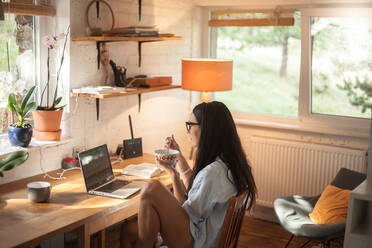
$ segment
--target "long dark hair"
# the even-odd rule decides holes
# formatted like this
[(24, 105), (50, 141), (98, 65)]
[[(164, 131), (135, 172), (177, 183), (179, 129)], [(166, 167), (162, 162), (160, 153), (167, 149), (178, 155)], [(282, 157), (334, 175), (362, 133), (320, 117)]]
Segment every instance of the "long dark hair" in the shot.
[(224, 163), (225, 163), (231, 172), (234, 184), (238, 193), (248, 189), (249, 200), (248, 210), (255, 204), (257, 190), (253, 176), (251, 167), (248, 162), (242, 147), (240, 139), (237, 132), (236, 127), (229, 109), (221, 102), (214, 101), (209, 103), (203, 103), (199, 104), (193, 109), (193, 113), (200, 127), (201, 131), (192, 179), (194, 179), (198, 172), (216, 160), (218, 155)]

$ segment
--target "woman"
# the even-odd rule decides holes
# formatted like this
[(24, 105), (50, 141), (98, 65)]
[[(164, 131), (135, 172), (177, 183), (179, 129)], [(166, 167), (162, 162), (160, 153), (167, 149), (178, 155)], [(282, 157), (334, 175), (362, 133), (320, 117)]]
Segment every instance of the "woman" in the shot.
[(124, 247), (153, 247), (157, 240), (159, 232), (167, 247), (214, 247), (218, 245), (219, 237), (230, 198), (248, 188), (250, 201), (248, 206), (248, 210), (255, 204), (256, 188), (253, 176), (240, 142), (232, 116), (227, 107), (222, 103), (216, 101), (209, 103), (201, 103), (194, 108), (189, 121), (186, 122), (186, 127), (191, 139), (192, 145), (197, 151), (195, 164), (193, 168), (189, 167), (174, 137), (168, 137), (166, 146), (180, 151), (176, 167), (168, 166), (157, 162), (169, 175), (172, 181), (173, 195), (163, 184), (155, 180), (148, 183), (141, 192), (141, 197), (138, 218), (139, 219), (126, 225), (124, 229)]

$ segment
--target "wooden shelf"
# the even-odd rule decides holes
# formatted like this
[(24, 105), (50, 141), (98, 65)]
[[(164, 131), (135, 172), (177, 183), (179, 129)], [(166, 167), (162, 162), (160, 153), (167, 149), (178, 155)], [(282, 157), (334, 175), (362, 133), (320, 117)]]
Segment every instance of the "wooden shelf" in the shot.
[(80, 37), (72, 37), (71, 40), (74, 41), (91, 41), (96, 42), (97, 50), (97, 65), (99, 70), (100, 68), (100, 55), (101, 43), (115, 42), (126, 41), (131, 41), (138, 42), (138, 56), (139, 54), (138, 63), (139, 67), (141, 67), (142, 45), (144, 43), (160, 41), (162, 41), (183, 40), (183, 37), (179, 36), (165, 37), (130, 37), (110, 36), (84, 36)]
[(147, 88), (137, 88), (137, 90), (133, 91), (113, 92), (115, 93), (98, 94), (78, 93), (71, 93), (71, 96), (76, 97), (80, 97), (95, 98), (96, 100), (96, 110), (97, 120), (99, 120), (99, 115), (100, 109), (99, 104), (100, 106), (100, 100), (110, 98), (123, 96), (134, 95), (138, 94), (138, 112), (140, 112), (141, 104), (141, 94), (144, 93), (160, 91), (174, 89), (181, 88), (181, 86), (179, 85), (171, 85), (167, 86), (162, 86)]
[(127, 91), (110, 93), (102, 94), (98, 94), (78, 93), (71, 93), (71, 96), (84, 97), (94, 98), (99, 99), (104, 99), (108, 98), (124, 96), (131, 95), (146, 93), (172, 89), (181, 88), (181, 86), (179, 85), (171, 85), (167, 86), (162, 86), (147, 88), (139, 88), (135, 91)]
[(55, 16), (56, 12), (54, 8), (50, 6), (38, 5), (30, 4), (2, 2), (2, 7), (4, 11), (4, 13), (10, 13), (19, 15), (40, 16)]
[(110, 36), (85, 36), (81, 37), (72, 37), (71, 40), (74, 41), (86, 41), (105, 42), (124, 41), (134, 41), (138, 42), (140, 41), (144, 42), (159, 41), (164, 41), (179, 40), (183, 40), (183, 37), (179, 36), (165, 37), (130, 37)]

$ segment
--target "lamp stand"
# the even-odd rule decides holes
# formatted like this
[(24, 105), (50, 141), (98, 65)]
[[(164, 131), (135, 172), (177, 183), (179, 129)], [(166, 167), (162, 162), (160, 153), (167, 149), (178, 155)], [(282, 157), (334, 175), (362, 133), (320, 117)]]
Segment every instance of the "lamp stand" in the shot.
[(212, 100), (212, 96), (211, 92), (209, 92), (203, 91), (201, 94), (200, 102), (211, 102)]
[[(211, 92), (209, 92), (203, 91), (202, 93), (201, 91), (200, 101), (201, 103), (205, 102), (207, 103), (212, 101), (212, 96)], [(195, 148), (191, 147), (189, 158), (191, 160), (195, 159), (194, 158), (194, 149)]]
[[(208, 102), (212, 102), (212, 96), (211, 92), (208, 92), (204, 91), (202, 92), (201, 93), (200, 101), (201, 103), (205, 102), (208, 103)], [(191, 160), (193, 160), (194, 156), (194, 149), (195, 148), (191, 147), (189, 158)]]

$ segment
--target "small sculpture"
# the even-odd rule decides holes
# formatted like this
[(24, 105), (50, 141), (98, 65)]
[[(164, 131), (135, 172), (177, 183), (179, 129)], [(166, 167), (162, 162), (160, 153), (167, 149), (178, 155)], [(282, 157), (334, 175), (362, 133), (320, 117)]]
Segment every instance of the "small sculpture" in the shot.
[(114, 80), (114, 82), (116, 86), (121, 87), (126, 87), (126, 73), (127, 69), (123, 66), (116, 66), (116, 63), (111, 60), (110, 59), (110, 64), (114, 73), (115, 82)]
[(103, 50), (101, 52), (101, 57), (100, 55), (101, 62), (104, 68), (105, 78), (104, 84), (107, 85), (108, 83), (109, 67), (108, 69), (109, 60), (109, 56), (107, 48), (106, 50), (106, 45), (104, 42), (102, 45)]

